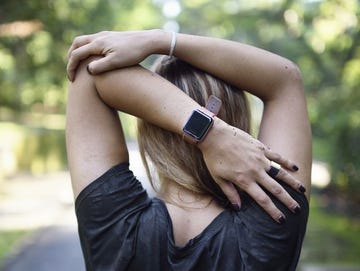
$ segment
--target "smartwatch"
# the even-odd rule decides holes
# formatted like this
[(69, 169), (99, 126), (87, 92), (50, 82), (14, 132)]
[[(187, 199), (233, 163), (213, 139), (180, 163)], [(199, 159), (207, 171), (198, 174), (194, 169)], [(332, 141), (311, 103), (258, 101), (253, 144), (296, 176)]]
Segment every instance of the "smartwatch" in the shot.
[[(213, 117), (217, 115), (220, 109), (222, 103), (220, 99), (213, 95), (211, 95), (205, 107), (206, 110), (202, 109), (195, 109), (190, 116), (183, 128), (183, 138), (191, 143), (196, 144), (200, 142), (204, 139), (213, 125), (214, 121)], [(212, 114), (208, 114), (209, 111)]]

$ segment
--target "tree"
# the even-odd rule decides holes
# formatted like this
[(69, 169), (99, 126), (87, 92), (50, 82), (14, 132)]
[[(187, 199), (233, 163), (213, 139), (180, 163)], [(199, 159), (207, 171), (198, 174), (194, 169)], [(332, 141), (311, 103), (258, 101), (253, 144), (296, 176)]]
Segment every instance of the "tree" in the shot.
[(2, 0), (0, 4), (0, 139), (0, 168), (1, 176), (5, 166), (1, 164), (4, 156), (9, 162), (15, 160), (19, 169), (35, 172), (41, 172), (65, 167), (66, 163), (65, 147), (63, 130), (65, 121), (64, 116), (65, 111), (67, 82), (65, 69), (67, 60), (66, 53), (74, 37), (78, 35), (111, 29), (123, 30), (130, 29), (153, 28), (159, 25), (162, 19), (159, 8), (152, 5), (150, 1), (74, 0), (67, 1), (41, 0), (15, 1)]
[(106, 29), (117, 30), (160, 28), (164, 25), (173, 27), (179, 25), (180, 31), (196, 34), (208, 35), (241, 41), (265, 48), (291, 59), (299, 65), (302, 71), (308, 98), (309, 110), (314, 136), (314, 158), (329, 162), (333, 175), (332, 183), (354, 199), (359, 199), (360, 185), (360, 147), (357, 141), (360, 135), (360, 63), (359, 2), (355, 0), (302, 1), (290, 0), (269, 1), (265, 0), (248, 1), (234, 0), (160, 0), (144, 1), (140, 0), (106, 1), (95, 0), (69, 1), (37, 0), (22, 1), (20, 10), (19, 1), (3, 0), (0, 5), (0, 115), (0, 120), (6, 119), (4, 111), (16, 116), (21, 112), (64, 113), (67, 83), (65, 75), (66, 51), (75, 35), (94, 32)]
[(309, 110), (314, 136), (314, 158), (330, 163), (332, 174), (332, 184), (356, 201), (360, 202), (359, 194), (360, 190), (360, 147), (357, 141), (360, 135), (360, 76), (360, 51), (359, 2), (355, 0), (305, 1), (286, 0), (282, 1), (215, 1), (203, 0), (201, 1), (183, 1), (183, 10), (177, 19), (183, 31), (204, 34), (232, 39), (249, 43), (262, 47), (289, 58), (298, 64), (302, 71), (308, 98)]
[(73, 1), (32, 0), (23, 2), (19, 8), (19, 1), (3, 0), (0, 5), (0, 55), (2, 60), (0, 64), (0, 107), (11, 109), (13, 113), (20, 112), (63, 113), (65, 102), (66, 76), (65, 71), (67, 50), (75, 36), (87, 33), (91, 33), (103, 30), (114, 29), (124, 30), (130, 28), (152, 28), (159, 24), (161, 17), (157, 16), (158, 10), (146, 1), (103, 1), (95, 0)]

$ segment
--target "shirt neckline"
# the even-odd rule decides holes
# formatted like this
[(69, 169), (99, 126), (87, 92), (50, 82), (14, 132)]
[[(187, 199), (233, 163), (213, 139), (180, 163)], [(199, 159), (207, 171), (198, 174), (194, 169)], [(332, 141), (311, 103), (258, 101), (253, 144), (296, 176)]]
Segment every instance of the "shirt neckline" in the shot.
[(174, 252), (186, 252), (186, 254), (191, 253), (192, 249), (195, 249), (199, 245), (211, 238), (215, 234), (223, 228), (223, 227), (231, 217), (230, 215), (230, 211), (226, 209), (220, 213), (204, 228), (205, 229), (193, 238), (188, 241), (184, 246), (180, 246), (176, 245), (174, 238), (173, 228), (172, 224), (172, 220), (169, 213), (165, 203), (162, 199), (154, 197), (154, 200), (158, 201), (163, 211), (167, 221), (167, 225), (168, 229), (167, 234), (170, 245), (170, 249)]

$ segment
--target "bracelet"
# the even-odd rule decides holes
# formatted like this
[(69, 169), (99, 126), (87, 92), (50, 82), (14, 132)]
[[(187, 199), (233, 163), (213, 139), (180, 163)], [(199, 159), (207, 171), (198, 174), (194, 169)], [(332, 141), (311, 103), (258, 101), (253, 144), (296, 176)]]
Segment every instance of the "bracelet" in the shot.
[(173, 30), (171, 33), (172, 33), (172, 37), (170, 46), (169, 57), (172, 57), (173, 55), (174, 50), (176, 43), (176, 34)]

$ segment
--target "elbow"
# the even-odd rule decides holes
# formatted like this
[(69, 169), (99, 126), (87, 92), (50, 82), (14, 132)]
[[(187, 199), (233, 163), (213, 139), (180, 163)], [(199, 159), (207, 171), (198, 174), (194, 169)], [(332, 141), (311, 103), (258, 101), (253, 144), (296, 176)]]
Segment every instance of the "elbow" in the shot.
[(300, 70), (298, 66), (293, 62), (289, 60), (284, 60), (278, 68), (277, 73), (276, 81), (272, 86), (271, 91), (268, 92), (268, 96), (263, 100), (264, 102), (275, 101), (287, 100), (295, 98), (297, 99), (301, 97), (305, 97), (304, 87), (303, 84), (302, 75)]
[(284, 84), (286, 87), (287, 89), (290, 85), (291, 88), (295, 90), (295, 89), (303, 91), (304, 87), (303, 88), (303, 83), (301, 71), (299, 67), (294, 62), (290, 61), (288, 61), (284, 66)]

